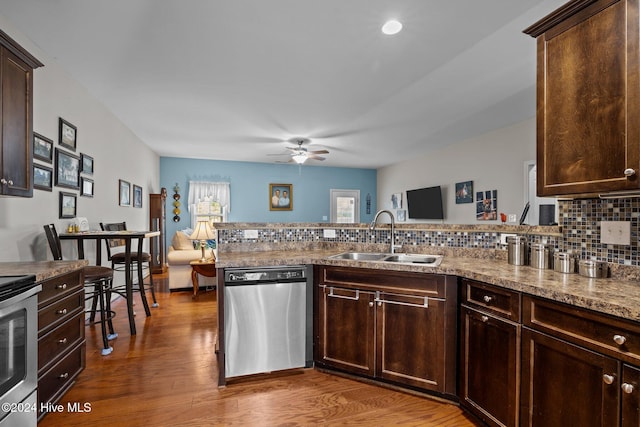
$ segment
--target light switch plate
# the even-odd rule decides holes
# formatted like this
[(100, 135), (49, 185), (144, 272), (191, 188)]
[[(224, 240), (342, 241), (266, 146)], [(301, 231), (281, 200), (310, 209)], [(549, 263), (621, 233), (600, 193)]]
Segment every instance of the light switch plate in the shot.
[(336, 236), (336, 230), (334, 229), (324, 229), (323, 232), (323, 237), (326, 238), (335, 238)]
[(630, 221), (601, 221), (601, 242), (604, 244), (630, 245), (631, 241), (630, 225), (631, 225)]
[(257, 239), (258, 237), (258, 230), (244, 230), (244, 238), (249, 239)]

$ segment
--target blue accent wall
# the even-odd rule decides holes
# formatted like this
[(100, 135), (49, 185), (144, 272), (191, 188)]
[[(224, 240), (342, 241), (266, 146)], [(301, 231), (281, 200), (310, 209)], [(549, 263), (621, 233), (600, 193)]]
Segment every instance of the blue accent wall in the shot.
[[(189, 181), (222, 181), (230, 183), (231, 199), (231, 210), (228, 216), (229, 222), (328, 222), (330, 218), (330, 189), (360, 189), (360, 222), (368, 222), (372, 220), (376, 210), (376, 169), (341, 168), (316, 166), (243, 162), (165, 157), (160, 157), (160, 185), (167, 188), (167, 245), (176, 230), (190, 227), (190, 217), (187, 210), (188, 186)], [(293, 211), (269, 211), (270, 200), (269, 189), (270, 183), (279, 184), (292, 184)], [(177, 224), (173, 220), (173, 188), (177, 182), (180, 187), (181, 219)], [(371, 209), (369, 214), (366, 210), (366, 200), (368, 193), (371, 197)]]

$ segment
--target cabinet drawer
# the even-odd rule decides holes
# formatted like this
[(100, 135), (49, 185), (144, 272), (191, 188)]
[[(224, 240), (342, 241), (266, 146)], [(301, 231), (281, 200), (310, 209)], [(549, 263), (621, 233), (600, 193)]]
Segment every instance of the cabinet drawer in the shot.
[(67, 351), (77, 345), (83, 340), (85, 335), (84, 314), (81, 313), (68, 320), (39, 339), (38, 344), (38, 370), (40, 371), (45, 368), (56, 362), (59, 357)]
[(81, 269), (69, 273), (57, 276), (41, 282), (42, 290), (38, 295), (38, 307), (41, 308), (54, 301), (77, 291), (82, 285)]
[(590, 349), (594, 350), (637, 365), (640, 364), (640, 324), (612, 317), (589, 310), (566, 305), (529, 296), (523, 296), (523, 324), (529, 327), (569, 341)]
[(520, 322), (520, 293), (504, 289), (487, 284), (466, 279), (462, 279), (462, 303), (468, 305), (484, 309), (499, 316), (516, 322)]
[(69, 387), (78, 375), (85, 367), (85, 345), (84, 342), (74, 349), (66, 356), (51, 368), (43, 375), (39, 377), (38, 386), (38, 401), (41, 403), (55, 403), (59, 398)]
[(84, 311), (84, 293), (81, 288), (81, 291), (70, 295), (55, 302), (38, 311), (38, 324), (39, 336), (41, 336), (51, 329), (61, 324), (71, 318)]
[(320, 282), (329, 286), (334, 285), (345, 287), (356, 287), (362, 290), (387, 290), (391, 289), (399, 291), (408, 292), (431, 297), (446, 298), (446, 285), (448, 276), (443, 275), (394, 271), (359, 268), (335, 267), (321, 267)]

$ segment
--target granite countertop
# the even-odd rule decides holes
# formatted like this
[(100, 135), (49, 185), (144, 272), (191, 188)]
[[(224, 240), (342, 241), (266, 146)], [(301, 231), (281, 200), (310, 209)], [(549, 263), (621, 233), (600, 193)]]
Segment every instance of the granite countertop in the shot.
[(76, 260), (72, 261), (55, 261), (21, 262), (0, 262), (0, 276), (25, 275), (35, 275), (38, 282), (82, 268), (88, 264), (88, 260)]
[(445, 256), (439, 267), (431, 267), (371, 261), (359, 261), (328, 259), (329, 256), (339, 253), (336, 249), (299, 250), (220, 253), (216, 263), (217, 268), (242, 267), (255, 267), (275, 265), (314, 264), (431, 273), (454, 275), (496, 285), (505, 288), (565, 303), (634, 321), (640, 321), (640, 282), (634, 280), (611, 278), (586, 278), (576, 274), (565, 274), (549, 270), (542, 270), (527, 266), (515, 266), (508, 264), (506, 260), (471, 257)]

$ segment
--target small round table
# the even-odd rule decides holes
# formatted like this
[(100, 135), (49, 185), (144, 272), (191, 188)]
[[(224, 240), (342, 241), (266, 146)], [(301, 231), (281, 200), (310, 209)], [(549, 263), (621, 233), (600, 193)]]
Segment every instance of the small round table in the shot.
[(204, 261), (198, 260), (191, 261), (190, 264), (192, 268), (193, 298), (194, 298), (198, 295), (199, 287), (198, 278), (198, 274), (208, 277), (216, 277), (216, 272), (215, 259), (211, 258)]

